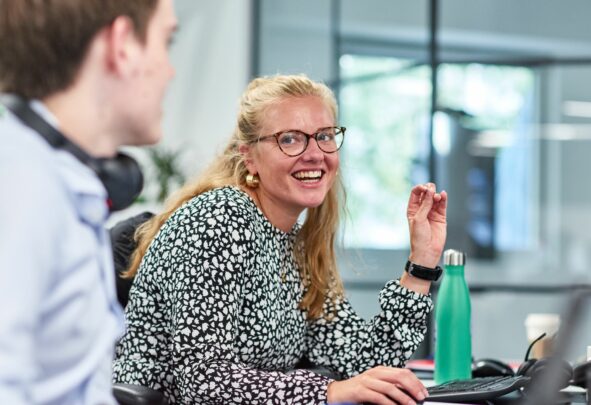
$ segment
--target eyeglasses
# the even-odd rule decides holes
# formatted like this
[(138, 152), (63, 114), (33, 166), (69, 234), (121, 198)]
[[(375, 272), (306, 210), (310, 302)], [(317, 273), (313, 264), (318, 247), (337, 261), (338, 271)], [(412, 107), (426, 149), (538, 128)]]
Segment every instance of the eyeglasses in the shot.
[(279, 132), (271, 135), (263, 136), (258, 138), (258, 142), (271, 138), (275, 138), (280, 150), (285, 154), (291, 157), (301, 155), (307, 148), (310, 138), (314, 138), (320, 150), (326, 153), (333, 153), (339, 150), (343, 143), (346, 127), (327, 127), (319, 129), (316, 133), (308, 134), (298, 130), (288, 130)]

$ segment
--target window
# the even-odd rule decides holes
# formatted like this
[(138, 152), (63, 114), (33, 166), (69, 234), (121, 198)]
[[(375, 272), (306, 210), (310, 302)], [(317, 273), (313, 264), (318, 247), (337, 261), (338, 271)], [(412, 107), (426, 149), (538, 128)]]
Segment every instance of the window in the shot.
[[(346, 141), (342, 151), (342, 166), (347, 187), (350, 219), (344, 231), (345, 247), (404, 249), (409, 246), (405, 210), (411, 185), (429, 180), (427, 165), (430, 148), (428, 136), (431, 82), (429, 66), (418, 64), (409, 59), (363, 56), (348, 54), (340, 58), (341, 86), (339, 90), (341, 122), (348, 128)], [(533, 190), (529, 188), (538, 152), (528, 143), (524, 123), (533, 122), (534, 72), (529, 68), (476, 64), (443, 64), (439, 70), (439, 106), (442, 110), (456, 112), (447, 118), (458, 120), (457, 126), (467, 129), (469, 138), (466, 147), (462, 151), (471, 162), (460, 176), (471, 211), (469, 218), (454, 218), (451, 211), (449, 220), (464, 228), (476, 244), (489, 245), (499, 248), (524, 248), (533, 238), (532, 219)], [(434, 123), (435, 150), (441, 150), (446, 141), (449, 148), (449, 133), (444, 132), (439, 114)], [(436, 181), (448, 185), (459, 173), (441, 170)], [(503, 190), (488, 197), (486, 193), (492, 190)], [(488, 179), (493, 183), (483, 184)]]

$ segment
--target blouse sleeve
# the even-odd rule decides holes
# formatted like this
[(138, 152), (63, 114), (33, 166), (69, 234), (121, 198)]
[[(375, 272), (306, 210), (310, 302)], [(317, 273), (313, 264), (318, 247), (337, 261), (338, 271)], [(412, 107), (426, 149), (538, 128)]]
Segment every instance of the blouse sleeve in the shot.
[(395, 367), (403, 367), (423, 339), (426, 332), (426, 316), (432, 309), (433, 305), (430, 297), (411, 291), (401, 285), (397, 279), (387, 283), (380, 293), (379, 298), (381, 310), (379, 314), (367, 322), (357, 315), (347, 300), (343, 299), (334, 304), (328, 299), (324, 307), (327, 314), (333, 314), (332, 318), (312, 321), (308, 330), (309, 359), (315, 364), (326, 367), (337, 372), (346, 379), (378, 365), (385, 365)]
[(325, 402), (326, 386), (331, 380), (305, 371), (299, 371), (293, 374), (258, 370), (238, 360), (233, 347), (241, 304), (243, 278), (254, 261), (256, 238), (247, 216), (239, 207), (230, 205), (202, 208), (188, 220), (178, 220), (179, 226), (164, 235), (163, 243), (150, 253), (165, 258), (158, 265), (167, 267), (173, 281), (169, 286), (172, 303), (171, 321), (173, 374), (179, 397), (183, 403), (247, 404), (320, 404)]

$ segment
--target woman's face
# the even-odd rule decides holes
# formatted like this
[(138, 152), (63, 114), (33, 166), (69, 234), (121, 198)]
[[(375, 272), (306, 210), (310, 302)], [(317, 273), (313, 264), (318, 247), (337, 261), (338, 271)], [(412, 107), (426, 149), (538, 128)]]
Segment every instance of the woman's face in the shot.
[[(269, 203), (276, 209), (285, 210), (289, 214), (298, 216), (305, 208), (318, 207), (324, 200), (327, 193), (334, 183), (339, 164), (338, 152), (326, 153), (321, 150), (314, 139), (310, 137), (306, 150), (298, 156), (290, 157), (281, 151), (274, 136), (251, 145), (247, 160), (247, 167), (252, 174), (258, 174), (260, 180), (257, 195), (263, 207), (269, 207)], [(260, 135), (265, 136), (288, 130), (298, 130), (308, 134), (315, 134), (319, 129), (334, 126), (336, 121), (331, 111), (318, 96), (288, 97), (281, 102), (268, 108), (265, 113)]]

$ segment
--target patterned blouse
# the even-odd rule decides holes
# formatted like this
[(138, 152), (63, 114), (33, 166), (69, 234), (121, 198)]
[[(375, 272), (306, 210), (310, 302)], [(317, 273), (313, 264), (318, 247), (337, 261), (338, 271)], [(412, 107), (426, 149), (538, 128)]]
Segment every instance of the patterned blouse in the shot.
[(403, 366), (422, 340), (426, 329), (426, 316), (432, 308), (431, 298), (403, 288), (397, 280), (388, 282), (379, 295), (381, 312), (368, 322), (360, 318), (346, 299), (339, 301), (335, 309), (328, 300), (324, 308), (336, 314), (332, 319), (308, 321), (305, 312), (297, 308), (304, 292), (293, 253), (298, 224), (288, 234), (274, 227), (246, 193), (235, 187), (224, 187), (201, 194), (181, 206), (163, 226), (147, 251), (134, 281), (126, 311), (127, 332), (118, 344), (114, 372), (114, 382), (146, 385), (162, 391), (172, 404), (324, 404), (330, 379), (302, 369), (287, 373), (304, 355), (315, 365), (326, 367), (347, 379), (377, 365)]

